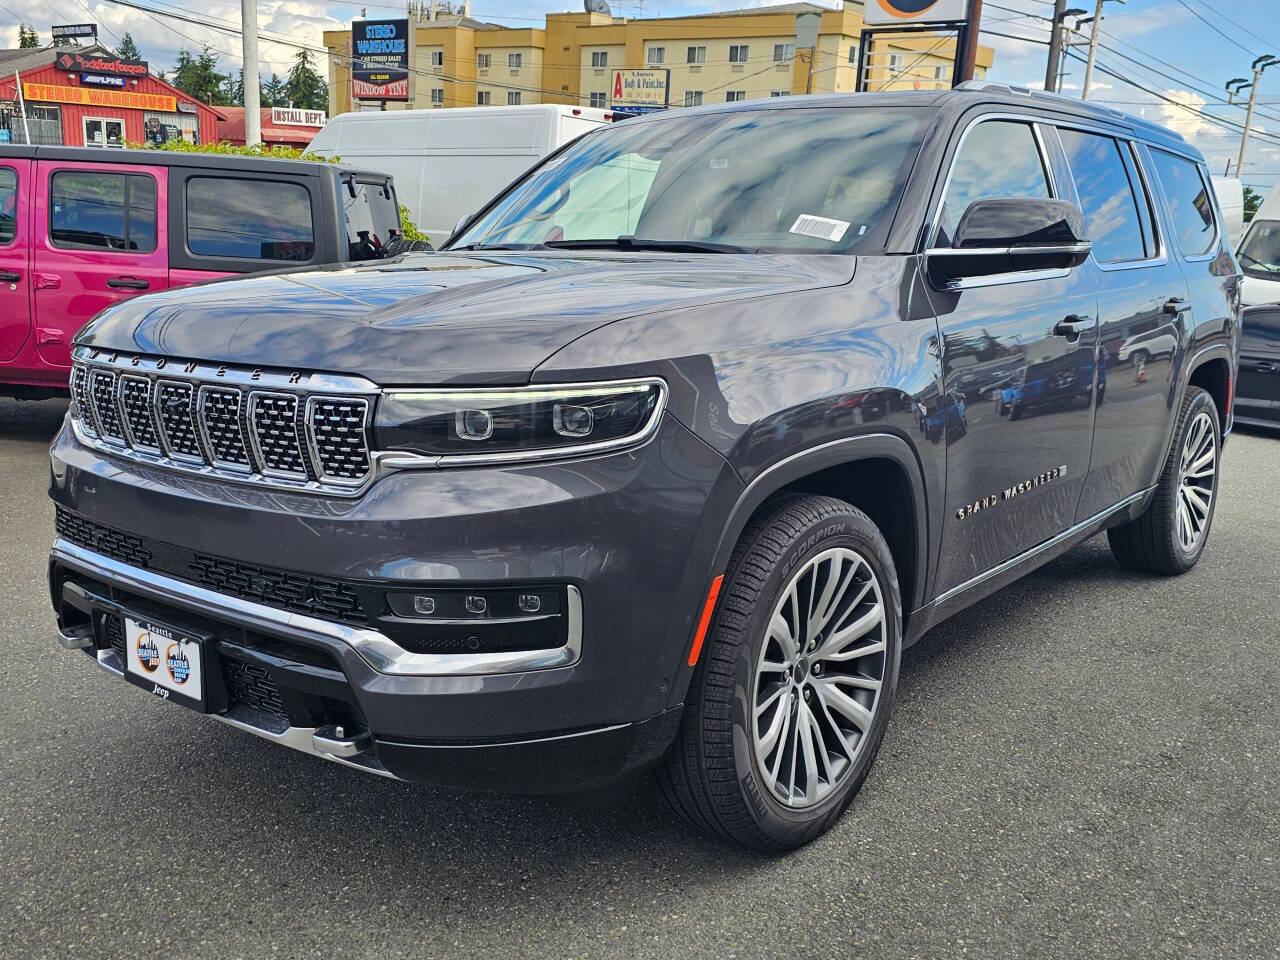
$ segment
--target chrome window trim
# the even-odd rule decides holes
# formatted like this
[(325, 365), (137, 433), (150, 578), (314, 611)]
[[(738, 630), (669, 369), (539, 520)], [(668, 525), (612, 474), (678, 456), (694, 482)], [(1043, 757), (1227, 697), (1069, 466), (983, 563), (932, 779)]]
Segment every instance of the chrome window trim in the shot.
[(426, 654), (407, 651), (378, 630), (341, 624), (248, 601), (117, 561), (58, 538), (51, 549), (51, 559), (79, 572), (124, 589), (203, 616), (225, 620), (260, 631), (285, 630), (286, 635), (300, 633), (348, 645), (376, 672), (396, 676), (468, 676), (514, 674), (571, 666), (580, 660), (582, 643), (582, 598), (577, 586), (567, 584), (567, 638), (563, 647), (506, 653)]
[(1040, 159), (1051, 199), (1062, 199), (1058, 187), (1041, 127), (1046, 121), (1034, 115), (1014, 112), (988, 112), (979, 114), (968, 121), (951, 156), (946, 175), (930, 220), (925, 249), (937, 249), (935, 245), (942, 211), (953, 177), (955, 165), (972, 130), (981, 123), (991, 121), (1012, 121), (1028, 125), (1031, 129)]
[[(1208, 196), (1214, 201), (1210, 207), (1214, 228), (1214, 236), (1207, 253), (1190, 257), (1182, 250), (1180, 240), (1173, 238), (1183, 262), (1188, 263), (1208, 262), (1216, 259), (1223, 241), (1224, 229), (1220, 219), (1217, 198), (1210, 181), (1206, 180), (1203, 162), (1199, 160), (1156, 145), (1144, 144), (1148, 153), (1158, 150), (1174, 158), (1191, 164), (1195, 169)], [(1172, 216), (1170, 200), (1153, 162), (1154, 181), (1160, 184), (1160, 193), (1164, 200), (1166, 211)]]
[[(1144, 192), (1144, 197), (1134, 196), (1135, 202), (1147, 202), (1150, 215), (1154, 240), (1157, 252), (1153, 257), (1114, 263), (1104, 263), (1091, 251), (1089, 259), (1096, 268), (1104, 272), (1114, 272), (1160, 266), (1168, 263), (1162, 227), (1157, 224), (1158, 212), (1150, 187), (1150, 183), (1141, 162), (1136, 140), (1096, 126), (1063, 122), (1052, 124), (1058, 130), (1067, 129), (1108, 138), (1119, 147), (1127, 150), (1139, 177), (1140, 187)], [(1079, 206), (1079, 186), (1064, 145), (1063, 150), (1063, 161)], [(1122, 159), (1127, 179), (1128, 167)]]
[(942, 288), (949, 291), (957, 291), (1012, 284), (1069, 277), (1071, 268), (1054, 268), (1037, 271), (1015, 271), (978, 277), (963, 278), (949, 282)]

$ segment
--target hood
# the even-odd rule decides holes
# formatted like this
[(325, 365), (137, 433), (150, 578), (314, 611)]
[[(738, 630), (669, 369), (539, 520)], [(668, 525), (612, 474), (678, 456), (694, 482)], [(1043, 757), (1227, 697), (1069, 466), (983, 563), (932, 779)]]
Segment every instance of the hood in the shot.
[(116, 304), (88, 323), (75, 342), (102, 349), (240, 365), (362, 375), (382, 385), (465, 383), (522, 384), (543, 360), (576, 338), (604, 324), (644, 313), (848, 283), (855, 267), (852, 257), (610, 253), (427, 254), (374, 264), (237, 279), (149, 295)]

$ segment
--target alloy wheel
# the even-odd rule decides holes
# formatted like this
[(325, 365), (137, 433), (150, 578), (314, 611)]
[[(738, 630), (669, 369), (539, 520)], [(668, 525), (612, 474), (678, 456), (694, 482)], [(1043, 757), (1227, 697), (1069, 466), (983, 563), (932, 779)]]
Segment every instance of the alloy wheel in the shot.
[(823, 800), (849, 776), (874, 724), (886, 667), (886, 630), (884, 602), (880, 582), (867, 560), (855, 550), (838, 546), (813, 556), (791, 577), (773, 611), (758, 657), (751, 708), (753, 745), (762, 779), (778, 801), (791, 808), (807, 808)]
[(1191, 553), (1198, 547), (1208, 528), (1216, 482), (1217, 460), (1217, 440), (1210, 412), (1202, 410), (1193, 419), (1187, 430), (1180, 463), (1177, 497), (1176, 518), (1178, 543), (1184, 552)]

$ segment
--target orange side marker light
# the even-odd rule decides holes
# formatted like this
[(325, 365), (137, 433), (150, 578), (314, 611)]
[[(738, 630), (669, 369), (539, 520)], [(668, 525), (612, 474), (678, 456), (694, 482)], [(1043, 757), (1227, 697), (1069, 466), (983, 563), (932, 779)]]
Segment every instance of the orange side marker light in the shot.
[(698, 660), (708, 628), (710, 624), (724, 576), (722, 575), (717, 576), (712, 582), (702, 613), (698, 628), (688, 658), (689, 667), (695, 666)]

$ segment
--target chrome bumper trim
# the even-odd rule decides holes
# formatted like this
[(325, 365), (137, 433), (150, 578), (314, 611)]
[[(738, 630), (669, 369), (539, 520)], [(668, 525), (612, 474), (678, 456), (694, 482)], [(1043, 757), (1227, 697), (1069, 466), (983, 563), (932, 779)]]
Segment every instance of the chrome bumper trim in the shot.
[(349, 645), (376, 672), (397, 676), (456, 676), (512, 674), (570, 666), (580, 660), (582, 636), (582, 604), (580, 591), (571, 584), (567, 589), (568, 639), (564, 646), (555, 649), (506, 653), (426, 654), (407, 651), (381, 632), (368, 628), (358, 628), (290, 612), (230, 596), (123, 563), (58, 538), (53, 545), (50, 558), (70, 568), (205, 617), (227, 619), (263, 632), (283, 629)]
[[(241, 731), (297, 751), (329, 760), (354, 769), (395, 780), (400, 779), (383, 767), (372, 752), (372, 739), (367, 733), (348, 740), (333, 739), (334, 728), (289, 727), (282, 731), (269, 730), (226, 715), (216, 714), (201, 714)], [(97, 665), (112, 675), (123, 680), (124, 673), (118, 657), (113, 650), (98, 650), (96, 656)]]

